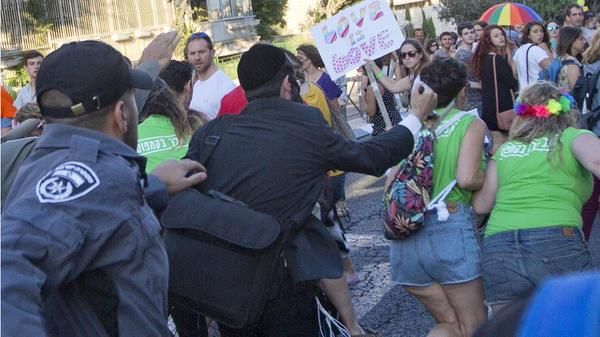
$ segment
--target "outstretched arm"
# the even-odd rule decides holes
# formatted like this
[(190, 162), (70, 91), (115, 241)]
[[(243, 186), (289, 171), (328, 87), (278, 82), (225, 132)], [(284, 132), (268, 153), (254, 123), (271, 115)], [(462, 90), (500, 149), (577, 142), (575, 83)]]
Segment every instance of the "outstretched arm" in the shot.
[(376, 77), (380, 77), (377, 80), (388, 90), (393, 93), (398, 93), (406, 91), (411, 90), (411, 82), (408, 76), (398, 80), (394, 80), (389, 78), (385, 76), (381, 76), (382, 72), (381, 70), (373, 61), (369, 60), (365, 65), (371, 68)]
[(573, 153), (579, 162), (589, 171), (598, 178), (600, 179), (600, 138), (597, 137), (590, 133), (585, 133), (576, 137), (571, 145)]
[(323, 158), (327, 165), (326, 169), (336, 169), (357, 172), (379, 176), (383, 174), (386, 169), (398, 163), (412, 152), (415, 141), (421, 128), (421, 121), (426, 118), (437, 104), (437, 95), (425, 83), (417, 81), (411, 95), (411, 104), (413, 111), (397, 126), (367, 142), (359, 143), (348, 141), (324, 126), (321, 132), (321, 142), (324, 146)]

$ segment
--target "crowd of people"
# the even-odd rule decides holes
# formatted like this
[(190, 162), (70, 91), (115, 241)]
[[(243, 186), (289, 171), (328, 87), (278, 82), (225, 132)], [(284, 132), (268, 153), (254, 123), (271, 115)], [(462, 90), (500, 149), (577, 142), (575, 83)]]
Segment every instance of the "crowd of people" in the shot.
[[(17, 172), (2, 182), (2, 336), (169, 336), (168, 317), (172, 317), (179, 337), (208, 336), (207, 322), (214, 318), (184, 298), (169, 293), (169, 264), (162, 238), (166, 229), (159, 219), (174, 194), (193, 188), (207, 194), (214, 190), (258, 212), (274, 216), (285, 229), (285, 243), (272, 273), (263, 310), (256, 321), (237, 327), (218, 322), (221, 336), (307, 337), (325, 335), (318, 298), (327, 299), (343, 326), (334, 335), (376, 336), (359, 325), (348, 288), (360, 281), (343, 234), (343, 219), (350, 217), (345, 194), (345, 171), (387, 177), (386, 188), (397, 176), (398, 164), (410, 156), (424, 134), (435, 135), (431, 197), (449, 188), (444, 202), (447, 218), (432, 210), (424, 214), (423, 228), (405, 239), (390, 241), (391, 278), (424, 305), (436, 322), (428, 336), (484, 336), (488, 310), (498, 317), (549, 277), (591, 269), (591, 258), (587, 244), (600, 204), (600, 37), (597, 15), (572, 4), (558, 17), (546, 22), (530, 22), (518, 27), (502, 27), (484, 22), (458, 22), (457, 32), (444, 32), (432, 40), (419, 28), (393, 53), (371, 61), (359, 69), (362, 84), (359, 97), (373, 128), (372, 139), (357, 143), (346, 120), (345, 78), (332, 80), (316, 47), (306, 43), (291, 52), (260, 41), (242, 54), (237, 70), (239, 86), (215, 65), (215, 44), (204, 31), (186, 36), (183, 62), (171, 59), (180, 38), (176, 32), (161, 33), (146, 48), (136, 65), (108, 44), (95, 41), (71, 42), (45, 56), (35, 50), (23, 54), (23, 66), (31, 81), (19, 91), (15, 101), (2, 86), (2, 134), (4, 138), (36, 137), (34, 146), (18, 147), (8, 160)], [(209, 273), (213, 270), (194, 270), (190, 273)], [(225, 129), (216, 139), (213, 131)]]

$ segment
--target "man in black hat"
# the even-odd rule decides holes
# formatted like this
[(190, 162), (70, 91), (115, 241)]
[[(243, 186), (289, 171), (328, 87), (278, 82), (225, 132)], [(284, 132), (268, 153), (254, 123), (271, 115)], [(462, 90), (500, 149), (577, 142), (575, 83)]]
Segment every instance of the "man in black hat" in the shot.
[[(138, 113), (133, 88), (150, 89), (153, 81), (145, 72), (131, 69), (118, 51), (106, 44), (94, 41), (85, 41), (65, 45), (47, 56), (39, 71), (36, 91), (41, 112), (48, 123), (34, 150), (22, 165), (9, 193), (2, 218), (2, 314), (1, 329), (4, 336), (167, 336), (167, 300), (168, 266), (166, 254), (159, 234), (160, 225), (144, 199), (143, 188), (147, 183), (144, 158), (136, 153)], [(196, 170), (202, 167), (190, 161), (184, 165), (169, 165), (166, 170), (177, 171), (175, 175), (163, 176), (169, 191), (175, 192), (205, 179), (205, 173), (196, 173), (184, 179), (171, 180), (178, 175), (183, 178), (190, 169)]]
[(413, 93), (414, 114), (404, 119), (405, 126), (397, 126), (368, 142), (360, 143), (348, 141), (329, 127), (318, 110), (302, 104), (292, 62), (280, 48), (266, 44), (256, 44), (242, 55), (238, 68), (239, 81), (250, 103), (239, 116), (225, 116), (211, 122), (192, 137), (187, 158), (198, 159), (212, 128), (226, 119), (232, 119), (207, 163), (208, 179), (200, 186), (205, 190), (216, 190), (248, 204), (252, 208), (292, 224), (293, 228), (271, 294), (259, 323), (255, 326), (238, 329), (220, 326), (223, 337), (239, 336), (302, 337), (318, 335), (317, 309), (313, 290), (319, 279), (342, 277), (342, 265), (335, 242), (311, 212), (319, 197), (325, 172), (334, 169), (380, 175), (411, 153), (415, 136), (421, 128), (421, 120), (432, 110), (436, 102), (435, 95), (429, 88), (423, 87), (424, 91)]

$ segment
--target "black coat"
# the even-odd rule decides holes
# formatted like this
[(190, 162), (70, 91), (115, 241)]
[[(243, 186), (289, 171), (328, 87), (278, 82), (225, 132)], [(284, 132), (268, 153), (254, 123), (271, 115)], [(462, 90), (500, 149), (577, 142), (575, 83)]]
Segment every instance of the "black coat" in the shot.
[[(296, 281), (337, 277), (341, 276), (341, 266), (335, 244), (322, 225), (315, 225), (315, 220), (310, 218), (310, 214), (320, 195), (324, 173), (333, 169), (364, 173), (378, 176), (407, 156), (413, 150), (413, 134), (405, 126), (398, 126), (372, 140), (362, 143), (348, 141), (329, 127), (318, 110), (308, 106), (277, 98), (253, 100), (238, 116), (226, 116), (234, 119), (206, 165), (208, 177), (203, 184), (203, 190), (211, 189), (219, 191), (244, 202), (254, 209), (270, 214), (281, 220), (291, 220), (298, 225), (299, 230), (286, 251), (286, 256), (292, 275)], [(220, 123), (217, 118), (195, 133), (190, 143), (187, 158), (198, 159), (212, 123)]]
[[(491, 132), (498, 130), (496, 115), (497, 111), (496, 106), (496, 99), (494, 83), (493, 62), (493, 55), (486, 55), (482, 65), (481, 76), (482, 88), (481, 92), (482, 96), (482, 105), (483, 109), (482, 118), (486, 123)], [(499, 112), (505, 111), (513, 108), (514, 103), (511, 94), (511, 90), (516, 94), (518, 91), (518, 81), (514, 78), (512, 70), (507, 60), (503, 56), (496, 55), (496, 67), (498, 86), (498, 94)]]

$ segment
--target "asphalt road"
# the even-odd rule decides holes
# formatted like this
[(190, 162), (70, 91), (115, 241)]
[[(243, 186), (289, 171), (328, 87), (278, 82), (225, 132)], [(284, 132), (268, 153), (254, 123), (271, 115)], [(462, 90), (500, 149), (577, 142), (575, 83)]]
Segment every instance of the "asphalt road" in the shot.
[[(355, 267), (361, 276), (363, 280), (351, 289), (357, 314), (362, 325), (378, 332), (379, 336), (392, 337), (413, 337), (426, 336), (429, 330), (435, 323), (422, 305), (409, 295), (399, 286), (393, 284), (390, 279), (389, 262), (389, 241), (383, 237), (379, 215), (384, 179), (358, 174), (348, 174), (346, 184), (347, 200), (352, 220), (352, 224), (348, 230), (346, 236), (351, 245), (352, 250), (350, 255)], [(600, 268), (600, 219), (596, 219), (595, 227), (589, 245), (596, 269)]]

